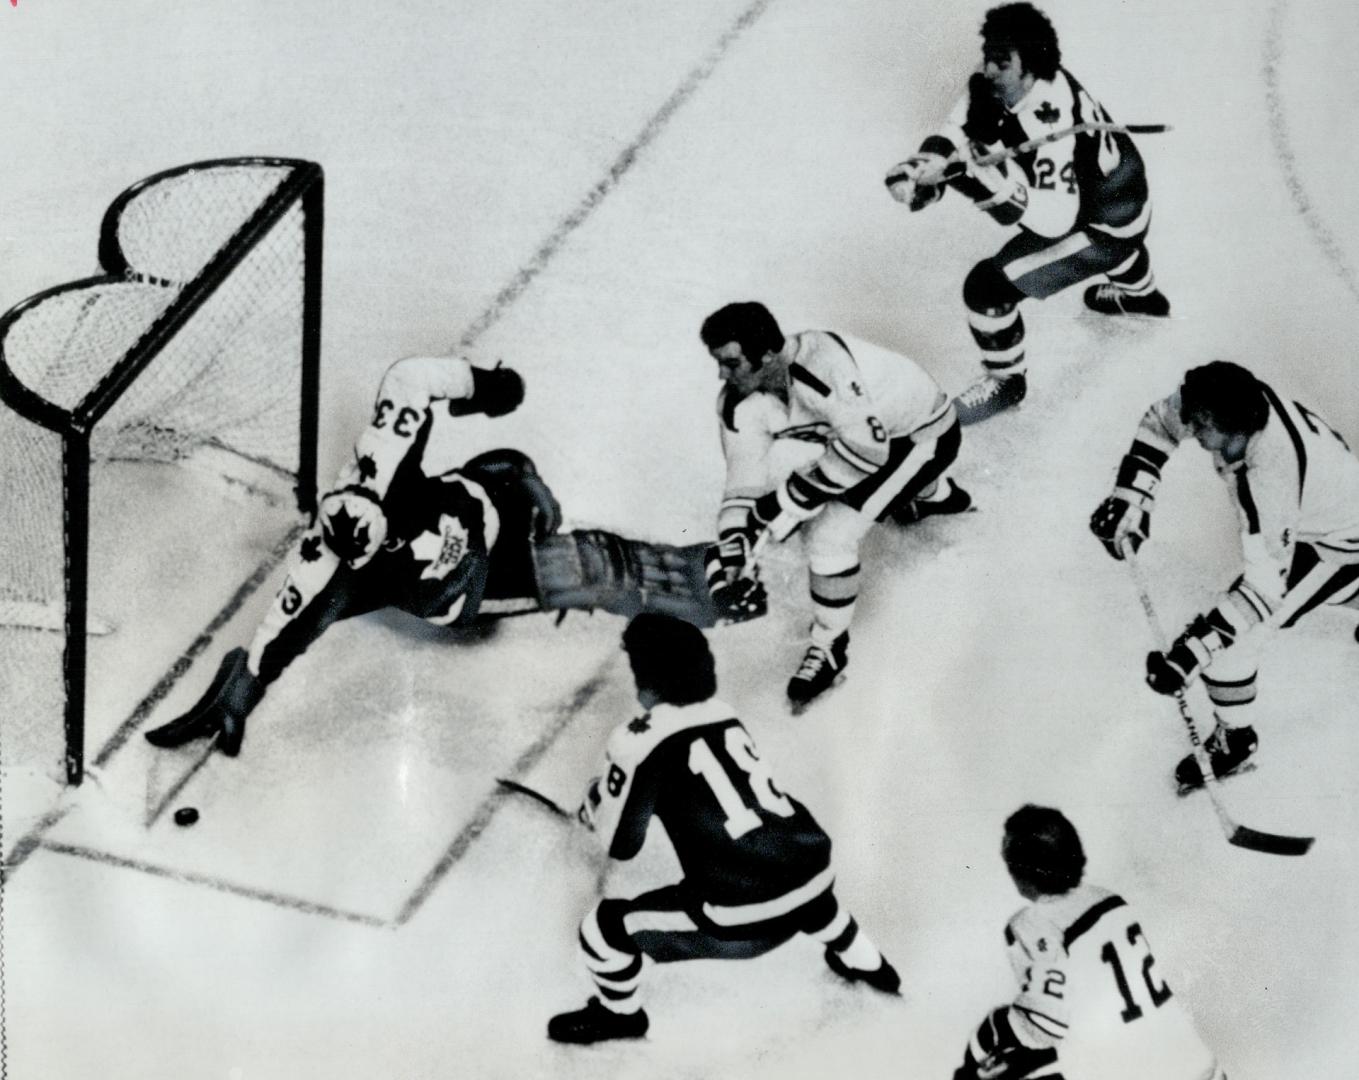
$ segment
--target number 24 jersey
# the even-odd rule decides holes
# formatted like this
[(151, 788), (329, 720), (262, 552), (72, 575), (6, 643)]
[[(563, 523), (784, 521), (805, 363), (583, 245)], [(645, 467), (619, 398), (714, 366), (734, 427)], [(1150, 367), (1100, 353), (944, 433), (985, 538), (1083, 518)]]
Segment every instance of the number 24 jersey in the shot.
[(1158, 968), (1137, 915), (1121, 897), (1097, 886), (1083, 885), (1067, 893), (1039, 900), (1017, 913), (1005, 928), (1006, 948), (1021, 989), (1011, 1006), (1011, 1024), (1021, 1042), (1034, 1047), (1057, 1047), (1062, 1075), (1069, 1080), (1128, 1080), (1151, 1077), (1161, 1080), (1207, 1080), (1217, 1072), (1214, 1058), (1193, 1027), (1192, 1021)]

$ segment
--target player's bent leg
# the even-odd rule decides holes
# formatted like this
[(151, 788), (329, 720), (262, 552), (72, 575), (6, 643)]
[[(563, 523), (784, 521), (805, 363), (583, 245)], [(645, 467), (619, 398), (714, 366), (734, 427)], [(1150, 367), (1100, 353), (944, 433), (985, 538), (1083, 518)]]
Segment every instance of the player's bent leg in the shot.
[(1025, 296), (1005, 274), (1001, 264), (994, 259), (986, 259), (975, 265), (964, 281), (963, 298), (968, 314), (969, 329), (980, 351), (983, 375), (955, 399), (959, 420), (964, 424), (976, 423), (1021, 402), (1026, 392), (1025, 327), (1017, 305)]
[[(1247, 642), (1219, 654), (1205, 669), (1202, 677), (1204, 687), (1213, 706), (1216, 723), (1213, 731), (1203, 743), (1214, 777), (1222, 779), (1241, 771), (1258, 748), (1258, 738), (1250, 720), (1257, 694), (1257, 668), (1255, 650)], [(1180, 795), (1204, 786), (1204, 778), (1195, 755), (1185, 755), (1176, 767), (1175, 778)]]
[(548, 1037), (557, 1042), (584, 1044), (613, 1039), (642, 1037), (649, 1027), (649, 1020), (636, 997), (643, 966), (643, 953), (632, 941), (622, 920), (629, 910), (630, 901), (606, 899), (599, 902), (585, 917), (580, 928), (579, 943), (584, 964), (599, 992), (581, 1009), (556, 1015), (548, 1023)]
[(1130, 315), (1163, 318), (1170, 314), (1170, 302), (1156, 287), (1148, 253), (1144, 244), (1138, 239), (1129, 254), (1107, 272), (1108, 281), (1088, 288), (1084, 294), (1084, 303), (1092, 310), (1104, 315)]
[(861, 982), (881, 992), (896, 995), (900, 993), (900, 976), (875, 945), (861, 929), (854, 918), (839, 904), (833, 889), (829, 889), (807, 904), (798, 914), (802, 931), (826, 946), (824, 956), (826, 964), (836, 974), (850, 983)]
[(982, 1080), (986, 1078), (1012, 1078), (1016, 1080), (1040, 1076), (1047, 1080), (1061, 1080), (1062, 1075), (1056, 1067), (1058, 1056), (1055, 1048), (1032, 1048), (1021, 1043), (1010, 1021), (1010, 1006), (1002, 1006), (993, 1010), (983, 1021), (969, 1041), (962, 1063), (954, 1074), (954, 1080)]

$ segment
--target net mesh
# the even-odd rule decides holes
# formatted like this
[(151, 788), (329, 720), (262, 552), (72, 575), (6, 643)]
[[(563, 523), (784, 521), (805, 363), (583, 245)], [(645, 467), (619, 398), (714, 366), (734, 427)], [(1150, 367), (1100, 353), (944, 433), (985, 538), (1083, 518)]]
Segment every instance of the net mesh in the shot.
[[(130, 558), (156, 557), (142, 545), (149, 515), (174, 517), (175, 507), (155, 505), (155, 493), (174, 485), (150, 484), (150, 505), (129, 508), (119, 489), (147, 499), (140, 484), (118, 479), (112, 464), (159, 467), (205, 460), (249, 463), (247, 489), (287, 490), (299, 469), (305, 251), (305, 214), (299, 200), (250, 247), (238, 265), (220, 282), (206, 284), (199, 276), (225, 247), (243, 245), (242, 228), (294, 171), (291, 163), (219, 163), (152, 179), (119, 202), (117, 217), (105, 221), (104, 258), (113, 243), (127, 269), (120, 277), (77, 282), (31, 302), (11, 321), (0, 345), (11, 374), (36, 395), (68, 412), (76, 412), (164, 318), (178, 316), (177, 304), (206, 298), (117, 397), (90, 430), (90, 578), (95, 604), (122, 603), (101, 584), (126, 577), (119, 566)], [(0, 716), (25, 715), (24, 728), (47, 733), (53, 749), (39, 754), (49, 766), (64, 759), (61, 662), (65, 593), (63, 438), (6, 407), (0, 407), (0, 492), (5, 518), (0, 544)], [(121, 613), (95, 607), (86, 630), (97, 634), (119, 626)]]

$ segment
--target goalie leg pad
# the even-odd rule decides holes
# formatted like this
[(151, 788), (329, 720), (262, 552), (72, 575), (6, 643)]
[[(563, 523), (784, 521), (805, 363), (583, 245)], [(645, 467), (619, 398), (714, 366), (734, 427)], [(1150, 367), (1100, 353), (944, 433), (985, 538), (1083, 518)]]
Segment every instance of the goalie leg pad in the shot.
[(644, 610), (676, 616), (703, 628), (717, 624), (720, 614), (710, 594), (704, 566), (705, 543), (680, 547), (629, 539), (604, 530), (579, 530), (547, 537), (532, 547), (539, 602), (545, 610), (602, 609), (628, 618)]

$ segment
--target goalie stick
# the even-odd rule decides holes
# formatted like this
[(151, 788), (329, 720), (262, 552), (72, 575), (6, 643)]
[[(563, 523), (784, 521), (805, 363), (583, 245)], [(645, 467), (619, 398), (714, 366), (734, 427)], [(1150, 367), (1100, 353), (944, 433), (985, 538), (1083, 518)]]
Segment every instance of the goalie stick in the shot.
[[(1284, 856), (1302, 856), (1312, 847), (1314, 838), (1268, 833), (1236, 823), (1228, 813), (1217, 790), (1218, 781), (1198, 732), (1195, 718), (1190, 707), (1185, 689), (1181, 688), (1174, 695), (1180, 715), (1187, 730), (1196, 762), (1205, 781), (1204, 788), (1209, 797), (1228, 842), (1236, 846), (1260, 852)], [(1164, 654), (1168, 648), (1167, 640), (1159, 617), (1151, 599), (1145, 573), (1130, 546), (1125, 544), (1123, 552), (1157, 649)]]
[[(1130, 134), (1152, 134), (1165, 133), (1174, 129), (1168, 124), (1121, 124), (1110, 122), (1085, 122), (1024, 141), (1012, 147), (1007, 147), (970, 159), (960, 151), (956, 151), (943, 161), (937, 174), (930, 178), (921, 177), (917, 182), (922, 186), (935, 186), (945, 182), (944, 171), (950, 164), (970, 162), (981, 167), (995, 165), (1050, 143), (1081, 134), (1099, 132)], [(888, 176), (886, 182), (890, 185), (907, 178), (903, 175), (893, 174)]]

